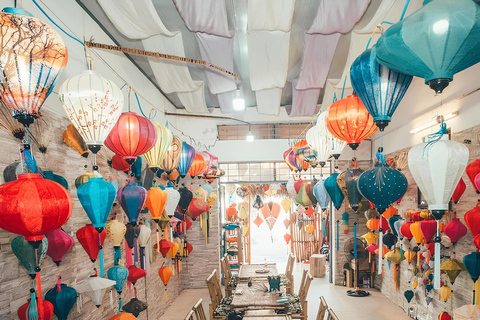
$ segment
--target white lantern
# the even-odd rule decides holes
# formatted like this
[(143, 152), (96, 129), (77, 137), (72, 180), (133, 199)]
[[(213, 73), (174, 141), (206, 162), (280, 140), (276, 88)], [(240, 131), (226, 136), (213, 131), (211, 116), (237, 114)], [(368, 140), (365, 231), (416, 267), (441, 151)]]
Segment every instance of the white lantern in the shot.
[(327, 137), (327, 144), (329, 147), (328, 156), (333, 156), (337, 160), (341, 154), (347, 143), (333, 136), (327, 128), (326, 124), (326, 120), (328, 113), (327, 111), (323, 111), (317, 118), (316, 128), (318, 126), (318, 130), (321, 135)]
[(330, 140), (331, 138), (330, 146), (331, 144), (330, 155), (332, 156), (336, 159), (338, 159), (343, 151), (345, 147), (347, 144), (347, 142), (339, 139), (330, 134)]
[(408, 158), (408, 165), (414, 179), (428, 204), (428, 206), (437, 221), (437, 234), (435, 241), (434, 288), (439, 290), (440, 286), (440, 250), (439, 221), (445, 212), (449, 207), (449, 202), (458, 183), (465, 170), (469, 156), (469, 152), (467, 147), (461, 143), (448, 140), (448, 137), (445, 124), (443, 122), (441, 130), (436, 134), (429, 137), (426, 142), (415, 146), (409, 151)]
[(93, 153), (97, 153), (100, 149), (104, 141), (116, 123), (122, 111), (124, 102), (122, 93), (116, 84), (93, 71), (88, 70), (65, 81), (61, 86), (59, 90), (59, 98), (63, 105), (66, 113), (68, 117), (85, 141), (89, 148)]
[(331, 148), (328, 143), (328, 139), (327, 136), (321, 134), (319, 129), (317, 125), (315, 125), (308, 130), (306, 134), (306, 140), (308, 144), (311, 148), (317, 152), (317, 160), (320, 166), (324, 167), (330, 155), (329, 152)]
[(286, 185), (286, 189), (289, 194), (292, 198), (295, 198), (297, 195), (297, 193), (294, 187), (295, 180), (292, 176), (288, 181)]
[(116, 281), (111, 280), (104, 278), (96, 276), (91, 276), (77, 286), (76, 285), (76, 289), (79, 293), (83, 293), (87, 294), (98, 308), (101, 304), (106, 289), (116, 284)]
[(174, 216), (175, 210), (176, 209), (180, 199), (180, 195), (178, 191), (173, 188), (169, 187), (164, 189), (167, 194), (167, 200), (165, 206), (165, 210), (168, 216), (170, 217)]
[(151, 233), (151, 229), (147, 226), (145, 224), (141, 224), (139, 233), (137, 239), (138, 243), (140, 247), (145, 247), (150, 239)]

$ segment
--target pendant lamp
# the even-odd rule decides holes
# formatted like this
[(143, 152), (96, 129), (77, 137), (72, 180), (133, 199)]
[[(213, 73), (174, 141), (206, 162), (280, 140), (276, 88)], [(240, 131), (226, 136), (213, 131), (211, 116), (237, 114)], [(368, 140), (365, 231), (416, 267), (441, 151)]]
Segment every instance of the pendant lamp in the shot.
[(285, 162), (291, 171), (295, 171), (297, 170), (296, 163), (296, 159), (293, 152), (293, 148), (289, 148), (289, 149), (285, 151), (283, 155), (284, 159)]
[(45, 293), (45, 300), (50, 302), (53, 306), (53, 313), (57, 316), (58, 320), (67, 320), (69, 314), (71, 310), (76, 302), (77, 298), (77, 291), (73, 288), (61, 283), (61, 279), (59, 275), (56, 285)]
[(146, 189), (140, 186), (135, 183), (129, 183), (124, 187), (120, 188), (117, 193), (117, 199), (128, 218), (130, 223), (134, 225), (138, 222), (138, 217), (145, 203), (147, 195)]
[(167, 128), (160, 125), (156, 122), (152, 122), (155, 128), (157, 133), (157, 139), (153, 147), (148, 151), (144, 155), (147, 164), (150, 169), (155, 172), (159, 169), (167, 154), (172, 143), (173, 139), (173, 134)]
[(91, 151), (95, 154), (99, 151), (106, 138), (115, 125), (119, 117), (123, 107), (123, 94), (115, 83), (103, 77), (95, 71), (88, 70), (79, 75), (66, 80), (61, 86), (59, 90), (59, 98), (69, 119), (83, 138)]
[(129, 273), (129, 269), (126, 268), (122, 266), (116, 265), (115, 265), (107, 271), (107, 275), (108, 279), (115, 281), (117, 283), (113, 286), (117, 292), (119, 296), (119, 307), (118, 309), (120, 313), (122, 310), (123, 300), (121, 295), (123, 290), (124, 284), (126, 283)]
[(347, 197), (350, 203), (351, 208), (357, 213), (362, 196), (358, 189), (357, 185), (357, 181), (361, 175), (364, 171), (358, 167), (353, 169), (349, 169), (345, 171), (345, 182), (347, 190)]
[(120, 115), (117, 122), (108, 135), (105, 140), (105, 146), (115, 153), (122, 156), (128, 163), (133, 164), (138, 156), (143, 154), (152, 149), (157, 140), (157, 133), (154, 125), (146, 118), (138, 115), (134, 112), (125, 112)]
[(308, 130), (306, 134), (306, 141), (311, 148), (316, 154), (315, 159), (321, 167), (324, 167), (330, 155), (331, 145), (329, 144), (328, 135), (321, 135), (321, 131), (317, 125), (315, 125)]
[(151, 229), (142, 222), (140, 226), (139, 234), (137, 239), (140, 249), (140, 260), (141, 268), (148, 271), (149, 269), (146, 252), (146, 247), (151, 236)]
[(324, 185), (325, 188), (334, 206), (337, 210), (340, 209), (341, 206), (344, 199), (344, 195), (338, 185), (337, 182), (338, 173), (333, 173), (325, 180)]
[(182, 149), (179, 160), (178, 170), (182, 179), (186, 176), (189, 169), (191, 165), (192, 164), (196, 154), (195, 149), (190, 145), (183, 141), (182, 145)]
[(179, 163), (180, 156), (182, 151), (182, 141), (176, 136), (174, 136), (172, 142), (164, 159), (162, 164), (160, 165), (160, 169), (166, 171), (168, 175), (169, 174), (178, 167)]
[(392, 116), (407, 90), (413, 78), (412, 76), (394, 71), (385, 66), (381, 65), (377, 62), (377, 59), (376, 46), (366, 51), (357, 58), (353, 63), (350, 70), (351, 83), (354, 90), (364, 104), (369, 113), (373, 116), (373, 120), (378, 128), (383, 131), (390, 121)]
[(92, 301), (98, 309), (100, 307), (105, 293), (106, 289), (116, 284), (116, 281), (111, 280), (101, 277), (94, 275), (81, 282), (80, 284), (76, 286), (77, 293), (85, 293)]
[(433, 215), (437, 221), (437, 235), (435, 239), (435, 268), (434, 285), (435, 289), (440, 289), (440, 238), (438, 225), (446, 210), (448, 210), (450, 200), (461, 177), (466, 167), (469, 155), (468, 148), (461, 143), (449, 140), (445, 123), (442, 123), (440, 131), (433, 135), (429, 136), (427, 142), (412, 147), (408, 155), (408, 165), (412, 175), (420, 190), (424, 196)]
[(106, 232), (104, 231), (99, 235), (97, 231), (90, 223), (76, 231), (76, 236), (78, 240), (88, 255), (93, 264), (99, 256), (100, 249), (103, 245), (106, 236)]
[(58, 76), (66, 65), (68, 58), (67, 49), (59, 35), (49, 26), (22, 9), (18, 8), (4, 8), (0, 15), (0, 23), (2, 30), (0, 37), (1, 48), (0, 65), (2, 72), (0, 78), (0, 97), (2, 101), (13, 112), (13, 116), (26, 127), (39, 117), (39, 112), (44, 102), (53, 90)]
[(357, 149), (361, 141), (370, 137), (379, 129), (374, 124), (372, 116), (370, 115), (360, 99), (356, 94), (354, 94), (335, 102), (328, 107), (328, 113), (326, 121), (327, 127), (331, 134), (341, 140), (346, 141), (353, 151)]
[(424, 78), (426, 83), (438, 94), (453, 80), (453, 75), (479, 62), (480, 56), (474, 53), (480, 51), (480, 3), (469, 0), (459, 0), (455, 1), (445, 0), (424, 1), (424, 7), (387, 29), (376, 45), (377, 49), (377, 58), (380, 64), (403, 73)]

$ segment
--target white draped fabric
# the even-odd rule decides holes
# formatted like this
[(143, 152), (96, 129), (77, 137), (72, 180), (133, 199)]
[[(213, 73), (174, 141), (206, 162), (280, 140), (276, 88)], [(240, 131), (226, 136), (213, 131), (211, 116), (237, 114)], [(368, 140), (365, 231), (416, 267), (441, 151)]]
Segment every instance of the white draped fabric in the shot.
[[(167, 29), (161, 20), (156, 11), (151, 0), (98, 0), (98, 2), (111, 21), (120, 32), (131, 39), (142, 39), (145, 50), (180, 56), (185, 56), (181, 32), (172, 32)], [(193, 81), (186, 63), (169, 60), (163, 60), (152, 58), (148, 59), (156, 79), (162, 89), (167, 93), (176, 92), (180, 100), (185, 107), (187, 111), (195, 113), (207, 113), (208, 109), (205, 102), (205, 94), (203, 81)]]
[(281, 94), (286, 81), (287, 74), (290, 37), (290, 33), (295, 5), (295, 0), (248, 0), (248, 23), (247, 30), (248, 54), (250, 78), (252, 89), (256, 91), (257, 105), (257, 109), (259, 113), (272, 115), (278, 115), (280, 106)]

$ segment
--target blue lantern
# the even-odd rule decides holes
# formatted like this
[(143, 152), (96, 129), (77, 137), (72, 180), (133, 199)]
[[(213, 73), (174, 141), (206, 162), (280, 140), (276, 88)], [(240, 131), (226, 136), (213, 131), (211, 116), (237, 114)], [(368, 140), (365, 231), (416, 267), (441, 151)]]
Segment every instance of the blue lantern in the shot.
[(77, 299), (77, 292), (75, 289), (64, 284), (57, 283), (57, 284), (45, 294), (45, 300), (51, 302), (54, 308), (54, 313), (58, 318), (60, 320), (66, 320)]
[[(463, 263), (475, 284), (476, 280), (477, 281), (480, 276), (480, 252), (472, 252), (464, 257), (463, 259)], [(475, 290), (473, 290), (473, 304), (475, 304)]]
[(364, 171), (358, 167), (354, 169), (350, 169), (345, 171), (345, 183), (347, 190), (347, 196), (350, 203), (351, 208), (357, 213), (362, 196), (358, 189), (357, 185), (357, 181), (360, 176)]
[(67, 191), (68, 189), (68, 183), (65, 178), (59, 175), (53, 173), (53, 171), (43, 171), (43, 174), (44, 178), (58, 183), (63, 186)]
[(413, 78), (412, 76), (401, 73), (391, 70), (387, 67), (379, 64), (376, 58), (376, 46), (369, 50), (367, 50), (356, 59), (353, 63), (350, 70), (351, 80), (352, 86), (364, 104), (368, 111), (373, 117), (374, 122), (382, 132), (390, 121), (392, 116), (407, 90)]
[(89, 178), (88, 182), (82, 184), (78, 187), (77, 192), (78, 197), (81, 204), (95, 228), (100, 234), (105, 226), (114, 202), (116, 190), (112, 183), (107, 182), (102, 178), (98, 178)]
[(139, 186), (134, 183), (131, 183), (119, 189), (117, 195), (117, 199), (128, 218), (130, 223), (134, 225), (138, 222), (138, 218), (139, 214), (143, 207), (145, 203), (147, 192), (145, 188)]
[(194, 148), (185, 142), (183, 142), (182, 146), (182, 150), (179, 161), (178, 170), (181, 177), (184, 178), (187, 174), (188, 170), (193, 162), (196, 153)]
[(401, 216), (397, 215), (393, 215), (388, 219), (388, 223), (390, 227), (391, 230), (395, 236), (401, 236), (403, 238), (398, 232), (396, 226), (395, 228), (395, 223), (400, 220), (402, 220)]
[(426, 83), (437, 93), (441, 93), (446, 86), (453, 80), (453, 75), (475, 64), (480, 62), (480, 9), (480, 3), (470, 0), (459, 0), (455, 1), (447, 0), (424, 1), (424, 6), (414, 13), (389, 28), (377, 43), (377, 58), (379, 63), (399, 72), (424, 78)]
[[(115, 265), (107, 271), (107, 277), (111, 280), (116, 281), (116, 284), (114, 286), (116, 290), (119, 295), (122, 293), (124, 285), (128, 278), (129, 273), (129, 269), (126, 268), (121, 266)], [(119, 312), (123, 311), (122, 310), (123, 300), (121, 296), (119, 298)]]
[(357, 182), (358, 184), (358, 189), (363, 196), (374, 204), (379, 213), (383, 213), (390, 205), (404, 195), (407, 189), (408, 183), (406, 178), (400, 171), (393, 169), (392, 170), (388, 164), (381, 163), (377, 163), (373, 169), (365, 171), (359, 178)]
[(334, 207), (338, 210), (341, 206), (344, 199), (344, 195), (341, 190), (337, 183), (337, 179), (338, 173), (333, 173), (325, 180), (324, 185), (325, 188), (333, 203)]

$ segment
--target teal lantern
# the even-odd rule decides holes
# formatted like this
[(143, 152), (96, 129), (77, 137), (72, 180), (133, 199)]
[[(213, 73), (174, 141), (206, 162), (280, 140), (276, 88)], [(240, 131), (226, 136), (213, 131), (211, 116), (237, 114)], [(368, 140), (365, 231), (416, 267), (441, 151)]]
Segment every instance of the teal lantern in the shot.
[(141, 157), (137, 157), (137, 158), (130, 168), (130, 170), (132, 174), (135, 178), (140, 179), (142, 174), (142, 159)]
[(345, 171), (344, 176), (345, 174), (345, 183), (347, 190), (347, 194), (348, 200), (352, 209), (357, 213), (362, 196), (358, 189), (357, 185), (357, 181), (360, 176), (364, 171), (359, 168), (350, 169)]
[(385, 66), (379, 64), (377, 61), (376, 47), (374, 46), (371, 50), (367, 50), (356, 59), (353, 63), (350, 70), (351, 82), (356, 94), (358, 95), (371, 115), (378, 128), (383, 131), (390, 121), (392, 116), (407, 90), (413, 78), (412, 76), (394, 71)]
[[(480, 252), (472, 252), (464, 257), (463, 260), (463, 264), (464, 264), (474, 283), (479, 279), (480, 275)], [(473, 290), (473, 304), (475, 304), (475, 290)]]
[(58, 183), (63, 186), (67, 191), (68, 189), (68, 184), (67, 180), (63, 177), (59, 175), (53, 173), (53, 171), (43, 171), (43, 176), (44, 178)]
[(393, 215), (388, 219), (388, 223), (391, 229), (395, 236), (401, 236), (402, 238), (404, 237), (400, 235), (397, 230), (398, 230), (395, 223), (400, 220), (402, 220), (401, 216), (397, 215)]
[[(107, 277), (111, 280), (116, 281), (116, 284), (114, 286), (118, 294), (121, 295), (124, 285), (128, 278), (129, 273), (129, 269), (126, 268), (121, 266), (115, 265), (107, 271)], [(119, 296), (119, 312), (123, 311), (122, 310), (123, 300), (121, 296)]]
[(51, 302), (54, 308), (53, 312), (59, 320), (66, 320), (71, 310), (76, 302), (77, 296), (77, 292), (75, 289), (64, 284), (60, 284), (60, 278), (56, 285), (45, 294), (45, 300)]
[(319, 206), (320, 206), (321, 210), (325, 211), (327, 208), (330, 201), (330, 197), (325, 187), (325, 181), (322, 179), (317, 182), (313, 188), (313, 192), (315, 197), (317, 200)]
[(408, 290), (404, 292), (404, 296), (406, 299), (409, 304), (411, 300), (412, 300), (414, 296), (414, 292), (412, 290)]
[(128, 218), (130, 223), (134, 225), (138, 222), (138, 218), (141, 211), (145, 203), (147, 195), (147, 191), (144, 187), (139, 186), (135, 183), (130, 183), (125, 186), (119, 189), (117, 193), (117, 199)]
[(389, 28), (377, 42), (377, 58), (379, 63), (389, 68), (410, 75), (425, 78), (425, 83), (437, 93), (441, 93), (453, 79), (453, 75), (475, 64), (480, 61), (480, 5), (477, 1), (467, 0), (429, 0), (424, 2), (424, 6), (414, 13)]
[(18, 236), (13, 239), (11, 243), (11, 247), (13, 252), (20, 262), (25, 268), (32, 279), (34, 279), (37, 272), (40, 272), (40, 266), (44, 259), (48, 248), (48, 241), (46, 237), (42, 239), (38, 248), (34, 249), (32, 245), (21, 236)]
[(393, 169), (392, 170), (388, 164), (381, 163), (377, 163), (373, 169), (365, 171), (359, 178), (357, 182), (358, 184), (358, 189), (363, 196), (374, 204), (379, 213), (383, 213), (390, 205), (404, 195), (407, 189), (408, 183), (406, 178), (400, 171)]
[(334, 206), (337, 210), (340, 209), (341, 206), (344, 199), (344, 196), (340, 188), (337, 183), (337, 178), (339, 174), (337, 173), (332, 173), (325, 181), (324, 186)]
[(180, 176), (183, 178), (187, 175), (188, 171), (194, 160), (195, 156), (196, 153), (194, 148), (185, 142), (183, 142), (182, 147), (181, 156), (180, 154), (178, 169)]

